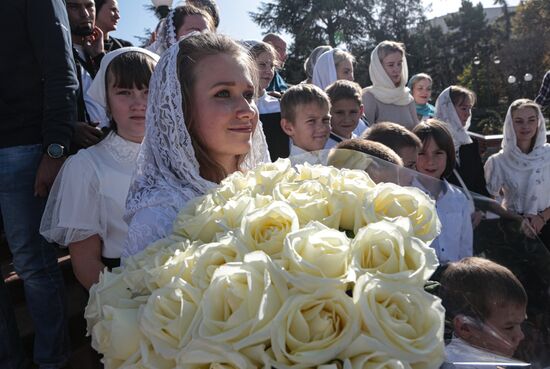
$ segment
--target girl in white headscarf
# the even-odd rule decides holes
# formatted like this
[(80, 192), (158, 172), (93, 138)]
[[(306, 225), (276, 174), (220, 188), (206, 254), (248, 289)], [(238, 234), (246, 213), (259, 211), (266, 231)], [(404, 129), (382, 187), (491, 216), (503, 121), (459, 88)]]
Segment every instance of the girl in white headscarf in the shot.
[(300, 83), (312, 83), (314, 67), (319, 57), (324, 53), (332, 49), (332, 47), (328, 45), (322, 45), (313, 49), (311, 53), (304, 63), (304, 71), (306, 75), (306, 79)]
[(411, 129), (418, 124), (418, 119), (414, 99), (406, 86), (408, 79), (408, 70), (404, 46), (403, 44), (391, 41), (383, 41), (371, 52), (371, 62), (369, 68), (369, 72), (373, 85), (363, 89), (363, 103), (367, 120), (371, 125), (382, 121), (387, 121), (399, 124), (409, 129)]
[[(468, 133), (468, 129), (471, 123), (471, 110), (475, 102), (476, 98), (474, 93), (468, 89), (461, 86), (450, 86), (443, 91), (436, 100), (436, 118), (445, 123), (452, 136), (455, 149), (456, 159), (456, 171), (469, 191), (489, 197), (486, 187), (482, 162), (477, 141), (471, 139)], [(462, 186), (458, 176), (453, 172), (448, 179), (449, 182), (457, 186)], [(475, 225), (480, 220), (475, 218)]]
[(550, 247), (550, 228), (548, 224), (550, 217), (550, 146), (546, 141), (546, 130), (545, 121), (539, 105), (528, 99), (520, 99), (513, 102), (509, 108), (504, 122), (504, 136), (501, 145), (502, 149), (488, 159), (485, 165), (485, 175), (488, 190), (493, 196), (502, 198), (504, 207), (525, 217), (547, 247)]
[(126, 198), (142, 140), (145, 133), (145, 118), (149, 81), (159, 56), (142, 48), (129, 47), (118, 49), (109, 53), (102, 59), (100, 69), (87, 93), (108, 112), (111, 118), (111, 132), (99, 143), (72, 156), (66, 161), (51, 190), (41, 223), (40, 232), (48, 241), (69, 247), (74, 273), (81, 284), (87, 288), (97, 281), (100, 273), (106, 266), (111, 268), (119, 265), (120, 256), (127, 233), (127, 225), (123, 219)]
[(264, 136), (254, 101), (257, 77), (255, 65), (245, 49), (227, 36), (210, 33), (191, 35), (165, 51), (151, 79), (147, 115), (147, 131), (127, 201), (126, 218), (129, 222), (129, 233), (123, 257), (135, 254), (144, 249), (151, 243), (170, 234), (175, 217), (188, 201), (203, 194), (232, 172), (252, 168), (260, 163), (270, 161)]
[(191, 5), (186, 4), (173, 8), (157, 27), (158, 31), (155, 41), (145, 48), (160, 55), (179, 40), (186, 35), (196, 31), (201, 32), (205, 30), (212, 31), (216, 30), (214, 21), (211, 16), (207, 11)]

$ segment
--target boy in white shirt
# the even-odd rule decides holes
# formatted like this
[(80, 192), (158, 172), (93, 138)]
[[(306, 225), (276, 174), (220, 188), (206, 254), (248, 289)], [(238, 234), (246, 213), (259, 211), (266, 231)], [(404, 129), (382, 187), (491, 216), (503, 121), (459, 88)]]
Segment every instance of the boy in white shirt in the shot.
[(318, 87), (310, 84), (300, 84), (292, 87), (285, 92), (280, 102), (281, 110), (281, 126), (283, 130), (291, 139), (290, 148), (290, 156), (294, 156), (316, 151), (323, 149), (330, 134), (330, 101), (326, 93)]
[[(497, 366), (519, 364), (517, 360), (510, 359), (514, 354), (519, 344), (524, 338), (521, 326), (526, 317), (527, 295), (521, 283), (510, 270), (489, 260), (475, 257), (468, 257), (459, 261), (450, 263), (441, 278), (441, 298), (447, 313), (447, 319), (452, 320), (454, 332), (452, 340), (446, 348), (447, 362), (453, 363), (458, 368), (497, 368)], [(483, 365), (484, 362), (492, 364)]]

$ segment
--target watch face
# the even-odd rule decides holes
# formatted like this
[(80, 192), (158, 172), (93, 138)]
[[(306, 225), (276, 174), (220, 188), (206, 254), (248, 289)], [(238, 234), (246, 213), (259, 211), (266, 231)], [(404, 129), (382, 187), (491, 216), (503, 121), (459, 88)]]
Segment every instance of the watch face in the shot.
[(63, 146), (62, 146), (58, 144), (50, 144), (48, 147), (47, 152), (50, 157), (55, 158), (59, 158), (63, 156)]

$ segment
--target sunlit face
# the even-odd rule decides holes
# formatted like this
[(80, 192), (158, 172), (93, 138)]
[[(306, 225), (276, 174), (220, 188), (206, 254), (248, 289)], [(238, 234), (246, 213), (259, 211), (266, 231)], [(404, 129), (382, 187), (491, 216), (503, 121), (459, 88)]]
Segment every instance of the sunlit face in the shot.
[(328, 106), (322, 106), (316, 103), (305, 104), (301, 104), (295, 107), (295, 119), (293, 123), (285, 119), (281, 120), (281, 125), (286, 134), (291, 137), (294, 145), (306, 151), (315, 151), (323, 149), (327, 141), (330, 134), (330, 118)]
[(196, 14), (191, 15), (187, 15), (184, 19), (183, 23), (178, 30), (176, 35), (178, 40), (192, 32), (201, 32), (207, 29), (208, 27), (207, 21), (205, 20), (203, 16)]
[(399, 52), (394, 52), (387, 55), (383, 58), (382, 63), (384, 70), (396, 87), (400, 85), (401, 81), (401, 76), (403, 65), (403, 55)]
[(69, 21), (72, 34), (79, 36), (88, 36), (92, 34), (95, 23), (95, 4), (93, 0), (66, 0), (66, 7)]
[(480, 326), (476, 324), (472, 324), (468, 333), (468, 337), (463, 338), (472, 345), (507, 357), (513, 356), (519, 344), (525, 337), (520, 326), (526, 318), (526, 305), (522, 304), (504, 303), (494, 305), (489, 318)]
[(419, 80), (415, 82), (412, 90), (412, 94), (416, 104), (423, 105), (427, 104), (430, 99), (432, 91), (432, 84), (429, 80), (424, 78)]
[(108, 32), (115, 31), (120, 17), (119, 9), (117, 0), (107, 0), (99, 10), (96, 17), (96, 24), (104, 33)]
[(465, 126), (467, 122), (471, 115), (471, 111), (473, 106), (471, 99), (467, 96), (464, 100), (457, 105), (454, 105), (456, 111), (462, 125), (463, 126)]
[(419, 150), (414, 146), (406, 146), (408, 147), (403, 147), (395, 152), (400, 156), (403, 161), (404, 165), (404, 167), (411, 169), (416, 170), (416, 165), (418, 158)]
[(331, 119), (330, 119), (332, 131), (338, 136), (346, 138), (351, 138), (353, 132), (357, 126), (360, 118), (363, 112), (363, 106), (358, 103), (358, 102), (351, 99), (341, 99), (334, 102), (331, 107)]
[(337, 79), (340, 80), (345, 80), (354, 81), (354, 71), (352, 62), (346, 59), (336, 64), (336, 69)]
[(513, 128), (516, 136), (516, 140), (519, 146), (520, 143), (527, 143), (530, 145), (537, 134), (538, 126), (538, 112), (534, 108), (530, 107), (525, 107), (515, 110), (512, 114)]
[(256, 59), (256, 63), (259, 73), (259, 85), (260, 91), (265, 90), (269, 85), (274, 76), (275, 70), (274, 60), (272, 55), (268, 52), (262, 52)]
[(440, 179), (445, 171), (447, 163), (447, 153), (437, 145), (433, 138), (430, 137), (424, 144), (417, 157), (416, 166), (417, 171), (434, 178)]
[(233, 161), (238, 156), (249, 152), (251, 145), (251, 138), (258, 122), (258, 113), (254, 101), (254, 86), (250, 71), (242, 61), (229, 54), (217, 54), (205, 57), (197, 65), (195, 71), (196, 80), (193, 92), (196, 122), (195, 133), (202, 141), (210, 157), (221, 164)]
[(141, 143), (145, 133), (145, 119), (147, 103), (148, 88), (141, 89), (135, 88), (122, 88), (109, 84), (107, 90), (107, 96), (109, 109), (113, 119), (116, 123), (118, 135), (129, 141)]

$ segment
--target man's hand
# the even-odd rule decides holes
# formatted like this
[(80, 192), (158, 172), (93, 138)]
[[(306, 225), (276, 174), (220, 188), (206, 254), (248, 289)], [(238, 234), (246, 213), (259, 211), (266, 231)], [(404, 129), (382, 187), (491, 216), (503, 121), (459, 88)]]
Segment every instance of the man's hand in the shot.
[(77, 146), (85, 148), (93, 145), (98, 143), (102, 139), (103, 135), (102, 131), (97, 128), (98, 122), (90, 123), (80, 122), (76, 122), (75, 130), (72, 142), (76, 144)]
[(104, 36), (102, 30), (96, 26), (92, 32), (93, 33), (89, 36), (84, 37), (83, 49), (89, 56), (94, 57), (104, 52)]
[(59, 171), (65, 160), (65, 158), (54, 159), (50, 157), (46, 154), (44, 154), (39, 165), (36, 176), (35, 180), (34, 191), (35, 196), (43, 197), (47, 197), (48, 194)]

